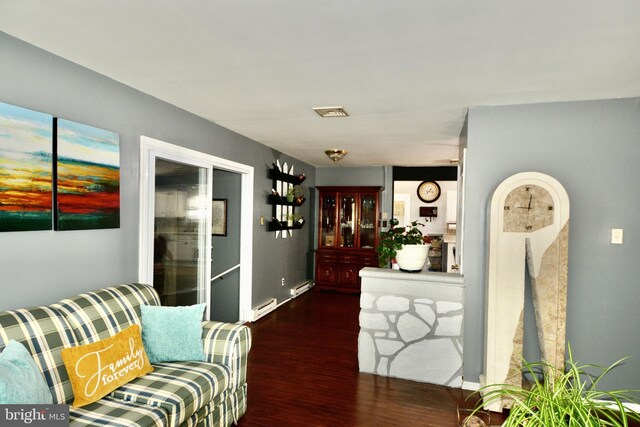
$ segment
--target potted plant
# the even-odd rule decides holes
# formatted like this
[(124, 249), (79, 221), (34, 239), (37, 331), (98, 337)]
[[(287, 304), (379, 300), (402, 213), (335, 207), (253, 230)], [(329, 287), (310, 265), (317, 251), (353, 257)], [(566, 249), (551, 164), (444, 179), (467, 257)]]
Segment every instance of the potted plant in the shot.
[(286, 201), (290, 203), (294, 201), (295, 193), (295, 186), (294, 188), (293, 186), (289, 188), (286, 195)]
[(288, 227), (292, 227), (295, 218), (295, 214), (291, 213), (283, 213), (282, 217), (283, 221), (283, 225), (287, 226)]
[(289, 188), (286, 195), (286, 200), (290, 203), (294, 202), (294, 199), (299, 205), (303, 201), (305, 197), (304, 193), (302, 189), (299, 185), (294, 185)]
[[(522, 426), (533, 427), (580, 427), (627, 426), (630, 419), (640, 421), (640, 413), (631, 410), (624, 406), (623, 401), (638, 405), (632, 396), (639, 390), (598, 391), (596, 388), (604, 376), (613, 369), (622, 364), (625, 358), (619, 360), (607, 368), (589, 364), (581, 364), (573, 360), (570, 346), (568, 346), (569, 357), (564, 370), (556, 368), (547, 362), (524, 363), (523, 368), (527, 376), (532, 378), (533, 383), (530, 388), (505, 384), (489, 385), (481, 388), (479, 392), (483, 394), (484, 402), (480, 401), (475, 411), (480, 410), (483, 404), (499, 400), (512, 402), (507, 419), (501, 426), (506, 427), (518, 427)], [(592, 371), (598, 371), (599, 375), (594, 375)]]
[(395, 258), (401, 270), (414, 272), (421, 271), (426, 261), (428, 253), (428, 246), (424, 245), (422, 233), (418, 227), (423, 225), (414, 220), (409, 227), (398, 227), (399, 221), (395, 218), (390, 220), (390, 228), (380, 234), (380, 239), (378, 247), (376, 249), (378, 256), (379, 266), (384, 267), (388, 265), (389, 261)]

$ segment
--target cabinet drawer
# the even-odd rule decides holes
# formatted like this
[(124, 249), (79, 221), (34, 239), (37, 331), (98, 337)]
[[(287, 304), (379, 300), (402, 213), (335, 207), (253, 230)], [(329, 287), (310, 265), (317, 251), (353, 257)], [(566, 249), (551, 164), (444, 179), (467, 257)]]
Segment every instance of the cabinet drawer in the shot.
[(323, 262), (334, 263), (338, 261), (338, 259), (337, 255), (333, 254), (322, 254), (318, 253), (317, 256), (317, 261), (318, 263)]
[(376, 256), (372, 255), (363, 255), (365, 256), (360, 256), (359, 260), (359, 264), (370, 267), (377, 267), (378, 265), (378, 260)]
[(355, 255), (342, 255), (341, 257), (340, 255), (339, 262), (342, 264), (356, 264), (358, 260), (358, 257)]

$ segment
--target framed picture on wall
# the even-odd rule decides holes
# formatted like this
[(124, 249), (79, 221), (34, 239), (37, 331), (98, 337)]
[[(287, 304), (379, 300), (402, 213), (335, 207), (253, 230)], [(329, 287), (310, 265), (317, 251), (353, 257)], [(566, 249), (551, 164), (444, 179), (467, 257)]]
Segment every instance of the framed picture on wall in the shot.
[(212, 235), (217, 236), (227, 236), (227, 199), (212, 199)]
[(52, 171), (53, 135), (53, 116), (24, 108), (0, 102), (0, 232), (9, 231), (21, 231), (52, 230), (52, 221), (53, 176)]
[(54, 122), (55, 145), (57, 154), (56, 197), (54, 217), (54, 226), (56, 230), (79, 230), (120, 228), (120, 170), (119, 137), (118, 133), (62, 119), (56, 118)]

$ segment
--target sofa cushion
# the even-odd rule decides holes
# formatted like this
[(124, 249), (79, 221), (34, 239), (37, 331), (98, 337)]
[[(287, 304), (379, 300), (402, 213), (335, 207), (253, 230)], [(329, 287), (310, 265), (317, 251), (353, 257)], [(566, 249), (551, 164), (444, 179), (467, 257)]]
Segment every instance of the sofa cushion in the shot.
[(73, 407), (80, 407), (98, 400), (117, 388), (135, 378), (153, 371), (143, 347), (139, 325), (133, 325), (112, 337), (93, 343), (64, 349), (61, 354), (71, 381), (75, 397)]
[(23, 309), (0, 312), (0, 350), (3, 350), (11, 339), (15, 340), (24, 345), (32, 356), (35, 363), (42, 373), (52, 395), (54, 405), (70, 403), (73, 398), (73, 391), (60, 353), (66, 347), (77, 344), (71, 327), (61, 315), (49, 307), (36, 307), (29, 309)]
[(80, 427), (84, 426), (89, 427), (101, 426), (120, 427), (163, 427), (168, 425), (169, 419), (167, 412), (163, 408), (141, 405), (123, 401), (119, 399), (108, 396), (95, 402), (79, 408), (70, 407), (69, 417), (70, 419), (70, 427)]
[(142, 404), (161, 407), (168, 412), (170, 421), (168, 426), (178, 426), (218, 396), (228, 392), (230, 373), (228, 367), (221, 365), (202, 362), (175, 362), (154, 364), (154, 372), (133, 380), (114, 391), (111, 396), (121, 399)]
[(28, 350), (20, 343), (14, 340), (10, 340), (5, 348), (0, 354), (0, 404), (52, 404), (52, 395), (39, 369)]
[(179, 361), (205, 361), (202, 338), (203, 330), (202, 321), (206, 303), (189, 306), (167, 307), (141, 305), (142, 336), (145, 348), (151, 363)]
[(140, 317), (140, 305), (159, 305), (160, 301), (154, 289), (148, 285), (138, 284), (123, 284), (116, 286), (85, 293), (61, 301), (51, 306), (63, 314), (70, 324), (77, 338), (78, 344), (85, 344), (95, 342), (112, 336), (133, 324), (141, 324)]

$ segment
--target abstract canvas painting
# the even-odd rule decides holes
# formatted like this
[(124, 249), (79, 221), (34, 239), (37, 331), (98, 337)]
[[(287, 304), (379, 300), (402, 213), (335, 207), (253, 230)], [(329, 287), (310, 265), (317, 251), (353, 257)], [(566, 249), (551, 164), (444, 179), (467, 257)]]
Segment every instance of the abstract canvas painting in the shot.
[(78, 230), (112, 228), (120, 228), (120, 200), (119, 185), (120, 181), (119, 168), (119, 137), (117, 133), (61, 119), (56, 119), (57, 182), (55, 222), (56, 230)]
[(4, 103), (0, 103), (0, 231), (18, 231), (51, 230), (52, 224), (52, 116), (38, 112)]

